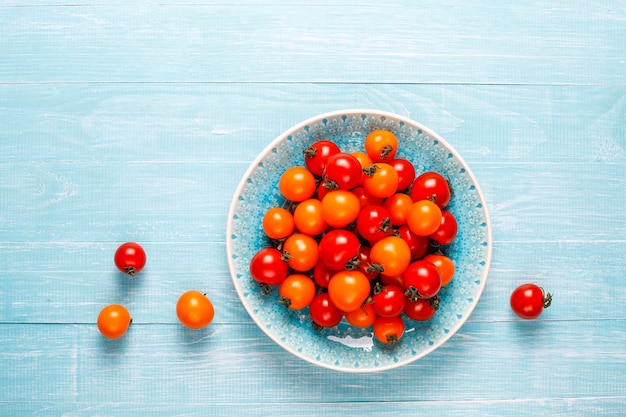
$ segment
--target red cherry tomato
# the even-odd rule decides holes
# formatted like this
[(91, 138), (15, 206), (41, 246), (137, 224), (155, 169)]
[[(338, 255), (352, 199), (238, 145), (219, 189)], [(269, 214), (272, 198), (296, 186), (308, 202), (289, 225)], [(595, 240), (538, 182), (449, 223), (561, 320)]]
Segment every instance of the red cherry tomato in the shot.
[(364, 239), (371, 243), (375, 242), (383, 238), (391, 235), (392, 231), (390, 214), (383, 206), (371, 205), (361, 209), (356, 221), (356, 232)]
[(318, 295), (313, 299), (309, 307), (309, 313), (314, 324), (322, 328), (332, 328), (339, 324), (344, 316), (343, 312), (333, 304), (328, 293), (325, 292)]
[(288, 266), (287, 262), (283, 261), (281, 252), (274, 248), (262, 248), (252, 257), (250, 264), (250, 272), (253, 279), (261, 284), (270, 285), (278, 285), (287, 277), (288, 271)]
[(407, 220), (407, 215), (409, 207), (413, 204), (411, 197), (406, 194), (401, 193), (397, 193), (385, 199), (384, 206), (389, 212), (390, 216), (392, 225), (397, 226), (401, 226), (406, 224)]
[(326, 164), (329, 157), (340, 152), (340, 148), (333, 142), (326, 140), (321, 140), (314, 143), (303, 151), (305, 164), (310, 171), (315, 175), (321, 177)]
[(419, 236), (411, 232), (408, 226), (401, 226), (396, 230), (396, 235), (406, 242), (409, 247), (411, 256), (411, 261), (415, 261), (421, 259), (427, 252), (429, 248), (429, 240), (427, 236)]
[(418, 176), (412, 184), (410, 193), (413, 201), (428, 200), (432, 201), (440, 208), (446, 207), (449, 202), (451, 197), (451, 193), (449, 185), (445, 178), (440, 173), (430, 171), (432, 172), (426, 172)]
[(458, 228), (456, 219), (453, 214), (446, 210), (441, 210), (442, 215), (440, 225), (434, 233), (430, 235), (431, 239), (442, 245), (447, 245), (451, 243), (455, 238), (457, 234)]
[(330, 280), (336, 271), (330, 269), (325, 266), (324, 262), (320, 259), (316, 265), (313, 270), (313, 277), (315, 282), (319, 287), (324, 289), (328, 288), (328, 285)]
[(319, 258), (327, 268), (335, 271), (349, 268), (353, 268), (356, 263), (361, 244), (358, 238), (355, 234), (344, 229), (336, 229), (330, 231), (323, 236), (319, 244)]
[(537, 318), (542, 312), (544, 308), (547, 308), (551, 305), (552, 297), (551, 293), (544, 293), (542, 288), (534, 284), (523, 284), (516, 288), (511, 294), (510, 303), (511, 307), (515, 314), (521, 318), (529, 320)]
[(414, 301), (407, 301), (404, 310), (405, 315), (413, 320), (420, 321), (424, 321), (428, 320), (433, 317), (437, 310), (439, 306), (439, 295), (429, 299), (418, 299)]
[(374, 287), (372, 299), (376, 312), (379, 317), (392, 317), (400, 315), (403, 311), (405, 306), (406, 300), (403, 289), (395, 284), (390, 284), (388, 285), (377, 285)]
[(406, 292), (407, 298), (412, 301), (421, 298), (427, 299), (435, 296), (440, 290), (442, 281), (439, 269), (433, 263), (423, 260), (419, 260), (409, 265), (403, 275), (403, 281)]
[(375, 339), (384, 344), (392, 345), (398, 342), (404, 334), (405, 326), (403, 319), (399, 316), (393, 317), (378, 317), (375, 321), (373, 327)]
[(361, 185), (362, 177), (362, 169), (359, 160), (351, 154), (341, 152), (328, 158), (323, 175), (325, 180), (334, 182), (340, 190), (349, 190), (358, 186)]
[(131, 276), (133, 276), (141, 271), (144, 267), (146, 263), (146, 255), (144, 249), (138, 244), (134, 242), (127, 242), (119, 246), (114, 255), (114, 262), (119, 270)]
[(440, 271), (442, 280), (442, 286), (445, 286), (449, 284), (453, 277), (455, 272), (455, 265), (453, 261), (448, 257), (444, 255), (438, 254), (429, 254), (424, 256), (423, 260), (433, 263)]
[(388, 163), (395, 169), (398, 174), (399, 181), (398, 186), (398, 191), (404, 191), (409, 189), (415, 179), (416, 171), (414, 165), (410, 161), (400, 158), (396, 158)]
[(359, 263), (359, 271), (361, 272), (371, 281), (378, 277), (379, 273), (376, 268), (372, 268), (372, 263), (370, 257), (371, 247), (367, 245), (361, 245), (359, 249), (358, 259)]

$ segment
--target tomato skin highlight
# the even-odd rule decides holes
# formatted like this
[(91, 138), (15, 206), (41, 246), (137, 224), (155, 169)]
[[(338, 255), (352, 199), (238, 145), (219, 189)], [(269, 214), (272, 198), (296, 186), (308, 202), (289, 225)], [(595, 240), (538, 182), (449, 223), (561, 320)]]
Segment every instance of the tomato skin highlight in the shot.
[(511, 295), (510, 302), (511, 308), (516, 315), (521, 318), (527, 320), (531, 320), (540, 316), (545, 308), (547, 308), (551, 305), (552, 297), (550, 293), (544, 293), (542, 288), (534, 284), (522, 284), (513, 291)]
[(117, 339), (122, 337), (126, 332), (132, 320), (128, 311), (125, 307), (118, 304), (112, 304), (103, 308), (99, 314), (97, 321), (98, 329), (103, 336), (110, 339)]
[(179, 320), (185, 327), (194, 330), (199, 330), (209, 325), (212, 321), (214, 317), (214, 308), (211, 302), (206, 296), (206, 295), (198, 291), (193, 290), (183, 293), (178, 299), (176, 307), (176, 313)]

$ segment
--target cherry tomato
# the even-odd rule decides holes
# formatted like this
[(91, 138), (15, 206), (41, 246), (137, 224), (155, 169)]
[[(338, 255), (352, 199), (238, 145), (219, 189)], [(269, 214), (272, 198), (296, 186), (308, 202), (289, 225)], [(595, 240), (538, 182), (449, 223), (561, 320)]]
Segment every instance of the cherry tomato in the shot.
[(523, 284), (516, 288), (511, 294), (510, 303), (513, 312), (521, 318), (529, 320), (537, 318), (542, 312), (544, 308), (547, 308), (551, 305), (552, 297), (551, 293), (544, 293), (542, 288), (534, 284)]
[(352, 269), (357, 265), (360, 242), (357, 236), (353, 233), (344, 229), (336, 229), (330, 231), (323, 236), (319, 244), (319, 257), (326, 267), (332, 270)]
[(376, 311), (373, 304), (365, 303), (359, 308), (350, 312), (345, 313), (345, 317), (348, 323), (357, 328), (367, 328), (372, 326), (377, 316)]
[(398, 147), (398, 142), (396, 136), (391, 132), (383, 130), (373, 130), (366, 138), (364, 142), (364, 147), (366, 152), (374, 162), (383, 162), (392, 161), (395, 157)]
[(439, 270), (441, 274), (442, 284), (440, 285), (445, 286), (449, 284), (453, 277), (455, 272), (455, 265), (453, 261), (448, 257), (444, 255), (438, 254), (428, 254), (422, 259), (424, 260), (433, 263)]
[(183, 293), (179, 298), (176, 307), (176, 313), (180, 321), (185, 327), (196, 330), (204, 328), (211, 323), (214, 317), (214, 308), (211, 302), (205, 295), (198, 291), (193, 290)]
[(429, 200), (420, 200), (412, 204), (407, 211), (406, 216), (407, 225), (411, 231), (413, 233), (420, 236), (429, 236), (436, 232), (440, 225), (442, 216), (441, 209), (434, 203)]
[(322, 214), (322, 204), (320, 200), (312, 198), (298, 204), (294, 211), (293, 218), (294, 218), (295, 228), (300, 232), (312, 236), (316, 236), (321, 234), (327, 229), (327, 224), (324, 220)]
[(133, 276), (141, 271), (144, 267), (146, 263), (146, 254), (143, 248), (138, 244), (134, 242), (127, 242), (119, 246), (114, 255), (114, 262), (119, 270), (131, 276)]
[(391, 284), (398, 286), (402, 288), (404, 287), (402, 275), (396, 275), (392, 276), (381, 274), (380, 275), (380, 281), (383, 285), (387, 286), (388, 285), (393, 285)]
[(405, 306), (406, 300), (403, 288), (395, 284), (391, 284), (387, 285), (376, 285), (373, 290), (374, 294), (372, 298), (377, 316), (382, 317), (392, 317), (400, 315), (403, 311)]
[(402, 274), (409, 264), (411, 255), (408, 244), (403, 240), (396, 236), (389, 236), (377, 241), (372, 247), (370, 257), (373, 266), (386, 275), (391, 276)]
[(392, 345), (398, 342), (404, 335), (405, 325), (403, 320), (399, 315), (394, 317), (377, 317), (373, 325), (374, 335), (377, 340), (382, 343), (388, 345)]
[(316, 289), (315, 284), (311, 278), (303, 274), (291, 274), (280, 284), (279, 293), (279, 303), (293, 310), (300, 310), (303, 308), (308, 306), (316, 295)]
[(413, 320), (420, 321), (424, 321), (428, 320), (433, 317), (437, 310), (439, 306), (439, 295), (429, 299), (418, 299), (414, 301), (407, 301), (407, 302), (404, 308), (404, 312), (406, 316)]
[(402, 226), (397, 229), (395, 234), (399, 237), (403, 239), (408, 245), (410, 250), (411, 256), (411, 261), (419, 260), (425, 255), (429, 248), (429, 240), (427, 236), (419, 236), (411, 232), (408, 226)]
[(373, 196), (366, 191), (362, 185), (351, 190), (354, 195), (359, 199), (361, 209), (367, 206), (372, 205), (383, 205), (384, 202), (382, 198)]
[(339, 324), (344, 316), (344, 313), (332, 302), (328, 293), (324, 292), (316, 296), (312, 301), (309, 307), (309, 313), (314, 324), (323, 328), (332, 328)]
[(281, 252), (274, 248), (261, 248), (252, 258), (250, 262), (250, 272), (253, 279), (261, 284), (270, 285), (278, 285), (287, 277), (288, 271), (288, 266), (287, 262), (283, 261)]
[(321, 140), (314, 143), (303, 151), (305, 164), (310, 171), (315, 175), (319, 177), (322, 175), (324, 168), (329, 157), (340, 152), (340, 148), (333, 142), (326, 140)]
[(403, 191), (408, 190), (414, 181), (416, 173), (414, 165), (410, 161), (400, 158), (396, 158), (388, 163), (395, 169), (398, 174), (399, 181), (398, 186), (398, 191)]
[(269, 209), (265, 214), (262, 221), (262, 228), (267, 236), (272, 239), (282, 239), (287, 237), (294, 232), (294, 218), (291, 212), (283, 208), (275, 207)]
[(418, 176), (412, 184), (410, 193), (413, 201), (428, 200), (432, 201), (440, 208), (446, 207), (450, 200), (451, 196), (450, 186), (446, 180), (440, 173), (430, 171), (432, 172), (426, 172)]
[(334, 274), (329, 283), (328, 289), (328, 293), (332, 301), (342, 312), (347, 312), (359, 309), (369, 296), (371, 288), (370, 282), (364, 274), (357, 270), (343, 270)]
[(361, 237), (371, 243), (375, 242), (387, 236), (391, 235), (392, 231), (390, 215), (387, 209), (381, 206), (371, 205), (361, 209), (356, 221), (356, 231)]
[(457, 234), (458, 228), (456, 219), (453, 214), (446, 210), (441, 210), (442, 215), (439, 227), (437, 229), (434, 233), (430, 235), (430, 238), (442, 245), (447, 245), (451, 243), (455, 238)]
[(423, 260), (419, 260), (410, 264), (405, 271), (403, 275), (403, 281), (407, 298), (411, 301), (421, 298), (430, 298), (435, 296), (439, 291), (442, 285), (441, 274), (439, 270), (433, 263)]
[(329, 281), (336, 271), (330, 269), (325, 266), (324, 262), (320, 259), (314, 268), (313, 273), (313, 277), (315, 282), (319, 287), (324, 288), (328, 288)]
[(317, 189), (317, 199), (321, 201), (324, 197), (327, 194), (331, 191), (336, 190), (338, 189), (337, 185), (334, 183), (324, 179), (322, 179), (319, 184), (318, 188)]
[(289, 266), (296, 271), (303, 272), (310, 270), (316, 265), (319, 259), (319, 253), (318, 244), (316, 240), (310, 236), (300, 233), (294, 233), (285, 240), (283, 246), (283, 260), (286, 260)]
[(360, 210), (360, 203), (357, 197), (349, 191), (341, 190), (334, 190), (325, 195), (322, 201), (322, 214), (323, 218), (329, 226), (336, 228), (341, 228), (345, 227), (356, 219)]
[(359, 262), (359, 271), (363, 273), (371, 282), (373, 280), (380, 275), (376, 268), (371, 268), (371, 258), (370, 260), (371, 247), (366, 245), (361, 245), (359, 249), (358, 257), (357, 258)]
[(385, 163), (378, 162), (363, 171), (366, 173), (362, 180), (363, 186), (368, 193), (376, 197), (382, 198), (386, 198), (394, 194), (398, 189), (398, 174), (392, 166)]
[(331, 156), (328, 160), (325, 167), (323, 175), (326, 180), (335, 183), (340, 190), (349, 190), (358, 186), (361, 185), (362, 177), (362, 169), (359, 160), (351, 154), (341, 152)]
[(282, 195), (288, 200), (295, 202), (300, 202), (310, 198), (315, 193), (317, 185), (313, 174), (305, 167), (295, 166), (286, 170), (282, 175), (279, 181), (279, 189)]
[(111, 339), (116, 339), (122, 337), (126, 332), (132, 320), (128, 311), (125, 307), (117, 304), (113, 304), (105, 307), (101, 310), (97, 319), (97, 326), (102, 335)]
[(411, 197), (406, 194), (400, 193), (396, 193), (386, 199), (384, 203), (384, 206), (389, 212), (392, 225), (397, 226), (401, 226), (406, 224), (406, 218), (408, 211), (409, 207), (413, 204)]

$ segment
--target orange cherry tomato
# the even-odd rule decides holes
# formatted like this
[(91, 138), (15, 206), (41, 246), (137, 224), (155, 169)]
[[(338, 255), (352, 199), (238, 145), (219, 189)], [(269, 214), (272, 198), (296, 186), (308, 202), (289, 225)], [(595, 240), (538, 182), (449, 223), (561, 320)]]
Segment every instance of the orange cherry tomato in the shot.
[(287, 237), (293, 233), (295, 225), (293, 216), (290, 211), (283, 208), (275, 207), (269, 209), (265, 214), (262, 221), (262, 226), (265, 233), (270, 239), (282, 239)]
[(398, 142), (396, 136), (391, 132), (383, 130), (374, 130), (365, 138), (364, 147), (366, 152), (374, 162), (387, 162), (393, 160), (398, 150)]
[[(362, 169), (368, 168), (369, 167), (373, 165), (373, 161), (372, 160), (367, 154), (368, 153), (356, 151), (358, 152), (353, 152), (352, 154), (359, 162)], [(365, 176), (365, 173), (363, 173), (361, 179), (361, 184)]]
[(398, 342), (404, 334), (405, 326), (403, 319), (399, 316), (392, 317), (379, 317), (375, 320), (373, 329), (375, 338), (383, 344), (392, 345)]
[(440, 208), (436, 204), (429, 200), (421, 200), (413, 203), (409, 208), (406, 215), (407, 226), (411, 232), (419, 236), (428, 236), (436, 232), (441, 223), (442, 213)]
[(357, 270), (342, 270), (333, 275), (328, 286), (328, 293), (333, 304), (343, 312), (348, 312), (356, 310), (362, 306), (369, 296), (371, 288), (369, 279), (364, 274)]
[(391, 197), (398, 189), (399, 179), (397, 171), (389, 164), (379, 162), (371, 166), (365, 170), (365, 175), (363, 178), (363, 186), (367, 192), (376, 197), (383, 198)]
[(394, 276), (401, 275), (410, 264), (411, 256), (410, 249), (407, 243), (399, 237), (395, 236), (388, 236), (376, 242), (371, 248), (370, 257), (371, 262), (375, 267), (380, 268), (381, 273), (388, 276)]
[(293, 310), (299, 310), (308, 306), (316, 295), (316, 287), (314, 281), (304, 274), (292, 274), (285, 279), (281, 284), (279, 288), (279, 303)]
[(101, 310), (97, 319), (97, 325), (100, 332), (107, 338), (116, 339), (122, 337), (126, 332), (132, 320), (128, 311), (125, 307), (117, 304), (113, 304), (105, 307)]
[(287, 261), (289, 266), (296, 271), (303, 272), (307, 271), (315, 267), (319, 259), (319, 249), (317, 241), (311, 236), (300, 233), (294, 233), (285, 240), (283, 244), (283, 258)]
[(349, 312), (346, 312), (344, 316), (350, 325), (359, 328), (367, 328), (372, 326), (377, 317), (376, 311), (374, 305), (370, 303), (364, 303), (361, 307)]
[(312, 198), (298, 204), (294, 212), (294, 220), (296, 229), (300, 232), (312, 236), (317, 236), (324, 232), (327, 228), (327, 224), (322, 215), (322, 204), (320, 200)]
[(402, 193), (396, 193), (389, 197), (385, 200), (383, 205), (389, 212), (392, 225), (397, 226), (401, 226), (406, 224), (406, 218), (408, 211), (409, 207), (413, 204), (413, 201), (409, 195)]
[(196, 330), (201, 329), (210, 324), (214, 317), (214, 308), (211, 302), (206, 296), (206, 295), (198, 291), (192, 290), (184, 293), (179, 297), (176, 306), (176, 313), (179, 320), (185, 327)]
[(322, 214), (323, 218), (329, 226), (336, 228), (343, 228), (355, 220), (360, 212), (360, 203), (356, 195), (349, 191), (345, 190), (334, 190), (326, 194), (322, 200)]
[(306, 168), (300, 166), (296, 166), (288, 169), (283, 173), (279, 181), (279, 188), (282, 195), (287, 199), (294, 202), (301, 202), (311, 197), (316, 192), (316, 183), (314, 175)]
[(454, 275), (455, 271), (455, 265), (453, 261), (448, 257), (444, 255), (434, 254), (427, 254), (423, 259), (434, 264), (439, 270), (441, 274), (442, 286), (447, 285), (452, 279)]

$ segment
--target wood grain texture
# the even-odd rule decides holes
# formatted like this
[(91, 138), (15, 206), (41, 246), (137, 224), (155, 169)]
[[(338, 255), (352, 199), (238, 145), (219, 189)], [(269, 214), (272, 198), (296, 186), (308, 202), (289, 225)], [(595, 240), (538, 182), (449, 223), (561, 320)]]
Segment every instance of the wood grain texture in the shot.
[(577, 2), (557, 7), (542, 1), (524, 3), (484, 1), (461, 5), (456, 2), (343, 2), (318, 5), (310, 2), (280, 3), (249, 2), (234, 6), (218, 3), (180, 5), (156, 3), (104, 5), (96, 4), (37, 7), (4, 7), (0, 17), (0, 24), (7, 36), (0, 38), (4, 65), (0, 66), (0, 82), (148, 82), (153, 81), (184, 82), (365, 82), (551, 84), (624, 84), (626, 47), (621, 39), (625, 6), (618, 2)]
[[(626, 414), (626, 280), (626, 42), (626, 4), (615, 1), (562, 3), (534, 0), (523, 4), (483, 0), (465, 5), (454, 2), (342, 0), (334, 2), (263, 0), (168, 3), (153, 0), (117, 1), (8, 0), (0, 8), (0, 415), (143, 416), (430, 415), (453, 416), (621, 416)], [(347, 108), (381, 109), (409, 117), (439, 132), (468, 162), (485, 194), (493, 225), (493, 263), (483, 296), (464, 327), (441, 348), (406, 367), (382, 373), (351, 375), (316, 367), (287, 353), (257, 328), (236, 296), (226, 263), (225, 230), (229, 201), (249, 163), (282, 131), (316, 114)], [(215, 322), (197, 333), (180, 327), (173, 310), (177, 297), (188, 288), (206, 291), (216, 306)], [(517, 320), (508, 307), (511, 290), (523, 282), (535, 282), (554, 294), (553, 306), (532, 322)], [(125, 304), (134, 318), (125, 338), (111, 342), (100, 336), (94, 323), (100, 308), (114, 302)], [(136, 239), (148, 250), (148, 265), (135, 280), (116, 272), (111, 258), (119, 242)]]

